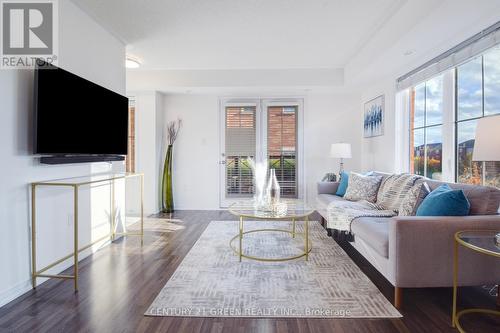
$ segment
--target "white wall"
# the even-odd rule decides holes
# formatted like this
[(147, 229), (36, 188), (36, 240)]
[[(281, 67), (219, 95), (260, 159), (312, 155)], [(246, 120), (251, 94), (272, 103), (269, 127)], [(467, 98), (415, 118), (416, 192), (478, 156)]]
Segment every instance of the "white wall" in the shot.
[[(163, 131), (164, 127), (163, 118), (163, 94), (156, 92), (128, 92), (128, 95), (135, 99), (135, 124), (136, 144), (135, 148), (136, 158), (136, 172), (140, 172), (144, 173), (144, 210), (145, 216), (159, 212), (161, 208), (160, 194), (161, 182), (161, 169), (163, 165)], [(131, 193), (130, 200), (137, 202), (138, 198), (135, 193)], [(128, 212), (133, 214), (133, 211)]]
[[(0, 75), (0, 95), (2, 118), (0, 125), (0, 153), (2, 160), (0, 167), (0, 239), (0, 265), (4, 274), (0, 274), (0, 306), (30, 289), (31, 260), (30, 253), (30, 200), (29, 183), (38, 181), (85, 175), (95, 172), (102, 172), (124, 168), (122, 163), (109, 164), (105, 163), (54, 166), (40, 165), (32, 156), (32, 136), (31, 131), (33, 87), (33, 70), (1, 70)], [(124, 46), (69, 1), (59, 1), (59, 66), (115, 91), (119, 93), (125, 94)], [(37, 210), (39, 269), (45, 264), (71, 252), (72, 246), (72, 198), (70, 189), (40, 189), (37, 196), (39, 205)], [(109, 190), (101, 186), (94, 186), (90, 189), (82, 189), (80, 200), (81, 245), (99, 234), (108, 225)], [(67, 262), (51, 272), (56, 273), (72, 263)], [(119, 195), (117, 199), (120, 209), (124, 199)], [(87, 105), (92, 106), (91, 95)], [(123, 189), (120, 183), (118, 190)]]
[[(164, 97), (165, 122), (182, 117), (183, 125), (177, 141), (174, 146), (174, 161), (173, 172), (175, 205), (177, 209), (219, 209), (219, 203), (219, 98), (219, 94), (169, 94)], [(316, 182), (320, 180), (326, 172), (338, 172), (338, 162), (328, 157), (330, 143), (343, 141), (352, 143), (355, 158), (346, 161), (346, 168), (357, 170), (360, 168), (360, 135), (362, 127), (360, 114), (356, 111), (359, 104), (359, 96), (350, 94), (317, 93), (310, 93), (304, 97), (305, 101), (304, 129), (305, 179), (308, 199), (313, 203), (316, 192)]]
[[(411, 27), (405, 27), (405, 32), (399, 34), (397, 39), (391, 39), (391, 44), (388, 44), (378, 52), (373, 52), (373, 49), (366, 48), (358, 53), (346, 67), (346, 80), (349, 85), (357, 87), (362, 99), (359, 112), (363, 113), (363, 103), (381, 94), (385, 94), (385, 134), (379, 137), (362, 139), (361, 163), (363, 170), (376, 170), (390, 172), (399, 172), (403, 162), (400, 155), (404, 154), (405, 149), (399, 149), (397, 145), (407, 139), (401, 136), (408, 133), (396, 134), (401, 116), (396, 114), (396, 91), (395, 87), (397, 78), (407, 73), (500, 20), (500, 2), (492, 0), (486, 0), (482, 2), (462, 0), (448, 0), (443, 2), (438, 6), (434, 6), (431, 12), (415, 21)], [(388, 36), (395, 33), (394, 27), (406, 25), (397, 21), (397, 16), (388, 22), (371, 44), (377, 39), (382, 46), (383, 37), (389, 42)], [(404, 56), (407, 51), (411, 51), (411, 55)], [(383, 36), (384, 29), (389, 31)]]
[(394, 172), (396, 167), (396, 140), (401, 139), (396, 137), (395, 102), (395, 81), (391, 79), (387, 79), (374, 86), (367, 88), (362, 94), (361, 103), (358, 107), (358, 111), (361, 115), (361, 122), (363, 117), (364, 103), (380, 95), (384, 95), (385, 108), (384, 135), (370, 138), (363, 138), (363, 131), (361, 131), (361, 150), (360, 155), (362, 171), (369, 171), (373, 170), (389, 172)]
[(317, 181), (320, 181), (327, 172), (334, 172), (338, 175), (339, 165), (339, 159), (333, 159), (329, 157), (330, 147), (330, 143), (343, 142), (351, 143), (353, 158), (344, 160), (346, 170), (360, 171), (361, 165), (361, 160), (360, 156), (362, 151), (360, 138), (362, 131), (362, 119), (358, 111), (358, 107), (360, 99), (358, 95), (350, 93), (342, 94), (317, 94), (311, 93), (306, 98), (305, 129), (305, 157), (307, 196), (310, 203), (314, 203), (317, 190)]
[(176, 209), (219, 209), (219, 192), (218, 173), (219, 163), (218, 100), (218, 95), (169, 94), (164, 97), (164, 110), (165, 122), (181, 118), (184, 124), (174, 145), (173, 156), (173, 180), (174, 204)]

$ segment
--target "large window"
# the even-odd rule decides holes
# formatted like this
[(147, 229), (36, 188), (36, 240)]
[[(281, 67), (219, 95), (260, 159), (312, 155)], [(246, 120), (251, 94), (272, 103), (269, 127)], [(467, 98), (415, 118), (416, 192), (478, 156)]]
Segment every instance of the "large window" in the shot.
[(457, 139), (456, 156), (456, 177), (458, 182), (465, 183), (490, 185), (500, 187), (500, 162), (472, 162), (472, 157), (475, 139), (477, 120), (485, 116), (500, 114), (500, 48), (496, 48), (461, 65), (456, 68), (456, 135)]
[(443, 140), (443, 108), (442, 104), (443, 96), (443, 76), (438, 76), (413, 88), (411, 92), (410, 140), (411, 144), (410, 153), (410, 164), (411, 172), (434, 179), (441, 179), (442, 170)]
[[(482, 184), (500, 187), (500, 162), (476, 162), (472, 161), (475, 138), (475, 133), (478, 119), (500, 113), (500, 47), (496, 47), (450, 70), (449, 80), (444, 80), (442, 74), (410, 88), (410, 127), (410, 171), (433, 179), (454, 179), (459, 183)], [(453, 139), (455, 144), (451, 143), (444, 149), (444, 143), (448, 138)], [(454, 166), (443, 169), (443, 162)]]

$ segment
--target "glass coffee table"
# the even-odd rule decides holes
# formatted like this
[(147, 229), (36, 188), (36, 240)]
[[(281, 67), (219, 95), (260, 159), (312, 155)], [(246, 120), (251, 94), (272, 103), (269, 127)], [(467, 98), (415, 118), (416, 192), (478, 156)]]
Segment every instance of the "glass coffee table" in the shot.
[(459, 332), (465, 332), (459, 321), (461, 316), (470, 313), (481, 313), (500, 316), (500, 311), (496, 311), (491, 309), (466, 309), (462, 310), (457, 313), (457, 297), (458, 275), (458, 249), (459, 245), (484, 255), (500, 258), (500, 247), (495, 244), (495, 235), (500, 233), (500, 230), (470, 230), (468, 231), (460, 231), (455, 234), (454, 246), (453, 295), (452, 326), (457, 328)]
[[(230, 246), (239, 256), (240, 263), (243, 258), (260, 261), (265, 261), (272, 262), (293, 260), (303, 257), (307, 260), (312, 247), (309, 237), (309, 217), (314, 211), (301, 201), (297, 200), (281, 201), (278, 209), (270, 210), (264, 210), (255, 208), (253, 199), (246, 201), (242, 201), (232, 204), (229, 208), (229, 212), (239, 217), (239, 233), (230, 240)], [(244, 235), (255, 233), (263, 233), (266, 232), (281, 232), (290, 234), (292, 239), (298, 235), (303, 237), (304, 243), (304, 250), (297, 255), (277, 258), (267, 258), (254, 256), (243, 253), (243, 241)], [(244, 232), (244, 223), (245, 219), (267, 220), (276, 221), (292, 221), (292, 229), (278, 229), (274, 228), (260, 229), (255, 229)], [(296, 222), (300, 219), (304, 219), (304, 233), (296, 232)], [(233, 245), (238, 239), (238, 246)]]

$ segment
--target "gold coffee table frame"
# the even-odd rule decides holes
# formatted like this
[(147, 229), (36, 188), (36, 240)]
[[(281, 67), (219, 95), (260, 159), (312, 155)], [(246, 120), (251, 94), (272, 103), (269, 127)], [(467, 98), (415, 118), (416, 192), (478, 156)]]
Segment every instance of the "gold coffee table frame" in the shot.
[[(235, 203), (229, 207), (229, 212), (239, 217), (239, 233), (230, 240), (229, 244), (231, 248), (239, 257), (239, 261), (241, 262), (243, 258), (265, 262), (279, 262), (292, 260), (304, 257), (308, 261), (309, 254), (312, 249), (312, 243), (309, 239), (309, 216), (315, 211), (307, 208), (301, 209), (302, 212), (290, 214), (286, 213), (281, 215), (257, 210), (251, 211), (253, 210), (252, 205), (249, 201), (244, 203)], [(254, 233), (260, 233), (263, 232), (281, 232), (290, 234), (294, 238), (298, 235), (303, 235), (304, 239), (304, 251), (298, 255), (286, 257), (274, 258), (267, 258), (254, 256), (243, 253), (243, 235)], [(263, 229), (255, 229), (248, 231), (244, 231), (244, 218), (261, 220), (286, 221), (292, 220), (292, 230), (271, 228)], [(296, 224), (297, 220), (302, 218), (304, 219), (304, 232), (300, 233), (296, 232)], [(233, 243), (237, 238), (239, 240), (238, 249)]]
[(452, 326), (457, 328), (458, 332), (465, 333), (465, 331), (462, 327), (459, 321), (461, 316), (472, 313), (480, 313), (500, 316), (500, 311), (489, 309), (483, 309), (479, 308), (475, 309), (466, 309), (462, 310), (457, 313), (457, 303), (458, 269), (458, 249), (459, 245), (482, 254), (500, 258), (500, 253), (496, 252), (477, 246), (466, 241), (460, 237), (462, 234), (469, 233), (476, 233), (478, 236), (482, 233), (488, 234), (493, 232), (493, 236), (500, 231), (494, 230), (463, 230), (455, 233), (454, 238), (454, 250), (453, 273), (453, 299), (452, 322)]
[[(141, 236), (141, 246), (143, 245), (144, 225), (144, 202), (143, 198), (144, 190), (144, 174), (140, 173), (120, 173), (118, 174), (97, 174), (88, 176), (36, 182), (31, 183), (31, 232), (32, 286), (34, 290), (37, 287), (36, 278), (49, 278), (70, 279), (74, 280), (74, 291), (78, 291), (79, 274), (78, 269), (79, 253), (108, 238), (112, 243), (117, 235), (124, 236)], [(36, 189), (41, 186), (56, 187), (68, 187), (72, 189), (73, 193), (73, 226), (74, 230), (73, 241), (73, 252), (40, 269), (37, 268), (36, 229)], [(103, 236), (82, 247), (79, 246), (79, 239), (78, 230), (79, 220), (78, 215), (79, 205), (78, 201), (80, 187), (98, 183), (110, 183), (110, 232)], [(115, 181), (119, 179), (126, 179), (139, 176), (140, 184), (140, 218), (141, 226), (139, 232), (116, 232), (117, 223), (115, 219), (116, 208), (115, 207)], [(73, 270), (75, 272), (71, 275), (59, 274), (45, 274), (46, 271), (63, 262), (73, 257)]]

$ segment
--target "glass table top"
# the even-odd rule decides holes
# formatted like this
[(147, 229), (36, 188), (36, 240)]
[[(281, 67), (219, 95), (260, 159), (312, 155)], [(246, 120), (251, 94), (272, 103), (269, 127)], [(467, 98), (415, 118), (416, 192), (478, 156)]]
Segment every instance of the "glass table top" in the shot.
[(298, 200), (281, 200), (278, 205), (276, 205), (274, 209), (262, 209), (257, 207), (254, 200), (248, 200), (238, 201), (229, 207), (229, 212), (235, 215), (240, 216), (254, 218), (276, 219), (299, 218), (308, 216), (314, 212), (314, 210), (302, 201)]
[[(487, 254), (494, 256), (500, 257), (500, 246), (496, 245), (495, 240), (496, 235), (500, 234), (500, 230), (474, 230), (472, 231), (462, 231), (457, 233), (455, 237), (461, 244), (471, 249)], [(500, 235), (498, 240), (500, 243)]]

